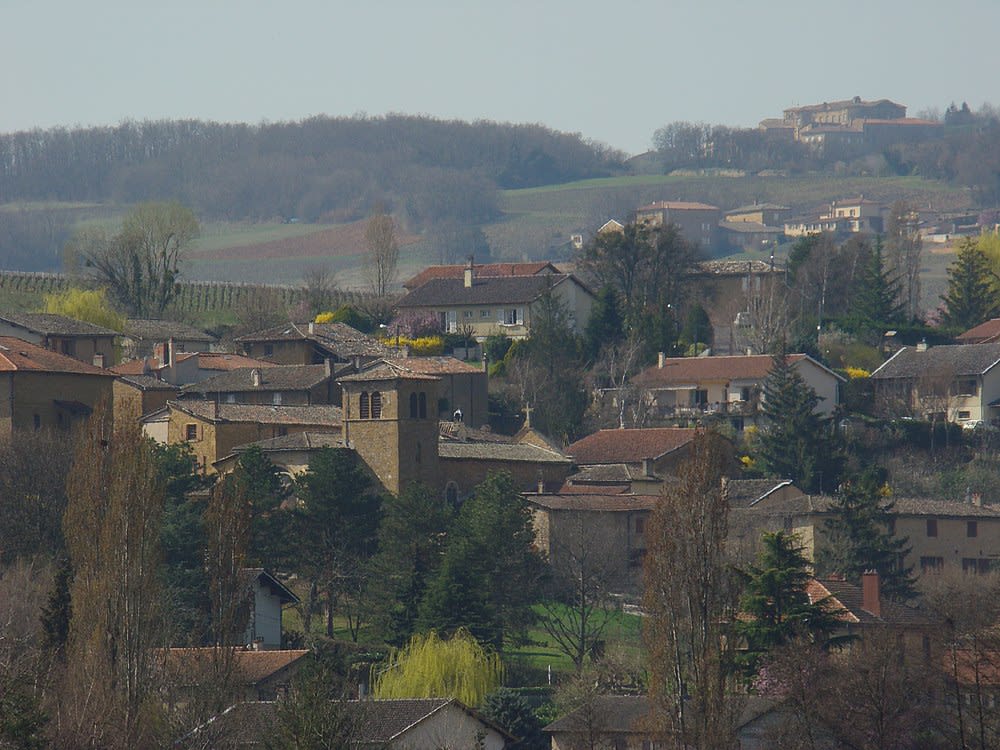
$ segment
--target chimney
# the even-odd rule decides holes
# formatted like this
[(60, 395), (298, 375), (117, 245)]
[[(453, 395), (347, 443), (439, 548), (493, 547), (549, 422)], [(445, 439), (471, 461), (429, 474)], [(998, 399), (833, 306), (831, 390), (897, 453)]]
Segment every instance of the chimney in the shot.
[(330, 378), (332, 375), (332, 366), (331, 359), (327, 356), (324, 360), (324, 373), (326, 378)]
[(174, 365), (174, 341), (172, 337), (168, 339), (165, 351), (164, 366), (171, 367)]
[(973, 506), (980, 507), (982, 506), (982, 497), (980, 492), (976, 492), (971, 494), (971, 502)]
[(259, 369), (253, 368), (250, 373), (251, 383), (253, 387), (261, 387), (261, 373)]
[(93, 365), (100, 368), (104, 368), (105, 361), (103, 353), (95, 353), (93, 357)]
[(470, 255), (468, 258), (468, 263), (464, 273), (464, 287), (469, 288), (473, 287), (474, 273), (474, 256)]
[(544, 479), (540, 476), (537, 482), (537, 493), (540, 495), (545, 493), (545, 486)]
[(880, 577), (876, 570), (866, 571), (862, 576), (862, 609), (877, 617), (881, 617)]
[(916, 351), (923, 352), (927, 350), (928, 346), (925, 338), (922, 338), (920, 342), (916, 346)]
[(658, 354), (658, 368), (661, 369), (664, 367), (665, 361), (665, 353), (661, 351)]
[(653, 473), (652, 468), (653, 460), (650, 458), (642, 458), (642, 465), (643, 475), (647, 477), (652, 477)]
[(310, 321), (308, 324), (308, 333), (311, 335), (315, 333), (315, 325), (314, 321)]

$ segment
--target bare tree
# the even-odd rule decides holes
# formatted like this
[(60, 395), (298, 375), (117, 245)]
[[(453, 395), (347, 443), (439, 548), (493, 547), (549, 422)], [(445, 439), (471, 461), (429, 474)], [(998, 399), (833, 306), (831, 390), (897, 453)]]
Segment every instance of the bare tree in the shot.
[(384, 298), (396, 280), (398, 272), (399, 248), (396, 235), (396, 224), (391, 215), (385, 212), (384, 206), (379, 205), (375, 209), (365, 228), (366, 253), (365, 262), (365, 269), (371, 290), (378, 298)]
[(117, 234), (109, 235), (99, 230), (88, 230), (77, 235), (71, 243), (68, 255), (81, 257), (85, 265), (93, 269), (99, 281), (107, 285), (112, 297), (122, 308), (135, 317), (154, 317), (162, 314), (177, 294), (177, 283), (184, 254), (200, 228), (193, 212), (178, 203), (143, 203), (125, 217), (121, 230)]
[[(542, 625), (547, 634), (555, 641), (557, 648), (572, 659), (577, 672), (581, 671), (588, 656), (593, 657), (598, 650), (613, 610), (610, 590), (614, 568), (612, 551), (601, 544), (599, 530), (606, 519), (600, 513), (588, 514), (578, 511), (570, 521), (561, 525), (560, 533), (553, 538), (549, 556), (550, 572), (547, 595), (543, 605), (545, 612)], [(584, 518), (591, 514), (595, 518)]]
[(790, 320), (788, 306), (788, 290), (782, 282), (773, 277), (763, 279), (765, 288), (758, 293), (750, 293), (748, 297), (745, 324), (739, 332), (754, 354), (772, 354), (779, 351), (782, 341), (787, 340)]
[(645, 575), (644, 605), (649, 617), (645, 630), (650, 666), (650, 696), (654, 728), (663, 736), (676, 738), (681, 746), (706, 750), (733, 745), (739, 704), (732, 698), (735, 678), (732, 657), (735, 639), (728, 636), (724, 624), (735, 615), (739, 592), (727, 556), (725, 544), (729, 504), (721, 479), (731, 467), (731, 449), (723, 437), (705, 432), (695, 438), (688, 461), (681, 466), (677, 483), (668, 485), (650, 520)]
[(920, 315), (920, 273), (922, 257), (922, 240), (919, 233), (919, 225), (917, 211), (903, 201), (892, 203), (887, 221), (886, 231), (887, 237), (886, 244), (887, 258), (890, 275), (898, 279), (900, 287), (900, 300), (907, 319), (912, 320)]
[(309, 268), (304, 272), (302, 281), (305, 294), (305, 301), (309, 309), (310, 314), (314, 316), (331, 309), (334, 301), (334, 295), (337, 290), (337, 283), (336, 274), (329, 265), (320, 265)]

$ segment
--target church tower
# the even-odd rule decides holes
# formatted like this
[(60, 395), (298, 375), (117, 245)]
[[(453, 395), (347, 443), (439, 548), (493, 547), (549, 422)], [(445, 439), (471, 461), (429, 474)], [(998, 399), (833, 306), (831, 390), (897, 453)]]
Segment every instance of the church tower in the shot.
[(381, 361), (359, 373), (339, 378), (343, 391), (343, 440), (353, 449), (378, 478), (385, 489), (396, 495), (409, 483), (420, 481), (434, 488), (439, 483), (438, 446), (438, 390), (439, 378), (413, 372), (403, 367)]

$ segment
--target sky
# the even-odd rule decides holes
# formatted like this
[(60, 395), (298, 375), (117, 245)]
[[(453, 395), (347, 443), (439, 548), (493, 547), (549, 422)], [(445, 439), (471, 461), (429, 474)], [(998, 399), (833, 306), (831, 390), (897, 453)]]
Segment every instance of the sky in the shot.
[(288, 121), (311, 116), (404, 113), (451, 119), (541, 123), (636, 154), (649, 149), (655, 129), (677, 120), (749, 127), (792, 106), (854, 97), (891, 99), (908, 106), (911, 117), (928, 108), (944, 109), (951, 101), (1000, 104), (1000, 0), (620, 0), (613, 2), (590, 0), (422, 0), (290, 0), (263, 2), (252, 0), (95, 0), (0, 0), (0, 133), (39, 127), (109, 125), (128, 119), (194, 118), (230, 122)]

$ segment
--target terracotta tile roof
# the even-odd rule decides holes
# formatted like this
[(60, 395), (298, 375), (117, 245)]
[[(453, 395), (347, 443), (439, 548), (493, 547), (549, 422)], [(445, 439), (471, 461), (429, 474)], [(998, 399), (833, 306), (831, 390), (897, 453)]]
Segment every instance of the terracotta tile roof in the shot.
[[(254, 651), (238, 647), (232, 649), (232, 665), (234, 678), (244, 685), (255, 685), (268, 679), (298, 662), (309, 654), (310, 650), (268, 650)], [(204, 677), (213, 672), (215, 663), (225, 655), (217, 647), (202, 647), (200, 648), (170, 648), (164, 650), (165, 661), (164, 665), (166, 670), (188, 684), (197, 684)]]
[(127, 319), (123, 335), (134, 339), (141, 340), (164, 342), (172, 338), (188, 341), (197, 341), (207, 343), (213, 342), (215, 338), (203, 331), (187, 324), (175, 321), (147, 319)]
[(538, 463), (570, 464), (570, 460), (561, 454), (534, 445), (496, 442), (455, 442), (441, 440), (438, 451), (441, 459), (460, 460), (464, 459)]
[(792, 484), (791, 480), (773, 479), (723, 479), (723, 485), (727, 490), (728, 499), (731, 507), (748, 507), (765, 498), (774, 491)]
[(200, 400), (185, 400), (181, 401), (169, 401), (168, 406), (174, 410), (179, 410), (200, 419), (215, 423), (231, 423), (248, 422), (265, 424), (339, 427), (342, 423), (342, 412), (341, 407), (330, 405), (302, 406), (283, 406), (216, 403), (212, 401)]
[(658, 201), (640, 207), (636, 210), (640, 212), (660, 210), (704, 210), (719, 211), (719, 207), (699, 202), (681, 201)]
[(0, 372), (43, 372), (66, 373), (115, 377), (113, 372), (52, 351), (15, 337), (0, 336)]
[(574, 486), (578, 483), (606, 483), (617, 484), (622, 483), (626, 485), (634, 479), (643, 477), (641, 472), (633, 472), (626, 463), (612, 463), (608, 464), (597, 464), (586, 466), (566, 479), (568, 484)]
[(989, 649), (979, 649), (959, 648), (948, 650), (943, 656), (943, 665), (945, 673), (950, 677), (954, 676), (960, 685), (980, 685), (994, 690), (1000, 686), (1000, 651)]
[(306, 431), (254, 442), (234, 447), (232, 453), (241, 453), (252, 447), (260, 448), (264, 453), (269, 452), (293, 450), (302, 450), (306, 451), (329, 447), (337, 448), (344, 447), (344, 441), (339, 433), (323, 433)]
[(1000, 343), (983, 343), (979, 344), (950, 345), (929, 347), (924, 351), (919, 351), (913, 347), (903, 347), (871, 374), (872, 379), (920, 378), (926, 376), (934, 377), (936, 372), (947, 378), (958, 376), (971, 376), (984, 374), (1000, 362)]
[(814, 580), (806, 587), (812, 603), (828, 595), (832, 595), (831, 606), (847, 610), (837, 618), (843, 621), (864, 624), (885, 624), (903, 626), (915, 626), (919, 627), (941, 625), (940, 619), (917, 607), (891, 601), (884, 597), (880, 601), (881, 614), (877, 616), (863, 608), (863, 595), (861, 586), (835, 579)]
[(1000, 340), (1000, 318), (994, 318), (968, 330), (956, 337), (956, 341), (962, 344), (971, 344), (994, 343)]
[[(537, 261), (518, 263), (498, 263), (476, 264), (474, 270), (477, 277), (515, 276), (529, 276), (538, 274), (546, 271), (551, 273), (557, 270), (549, 261)], [(446, 265), (430, 266), (406, 281), (402, 285), (405, 289), (412, 290), (432, 279), (452, 278), (457, 279), (464, 279), (465, 263), (464, 264)]]
[[(331, 376), (324, 365), (285, 365), (266, 368), (240, 368), (226, 371), (202, 381), (185, 385), (182, 392), (200, 394), (231, 392), (307, 391), (328, 380)], [(254, 372), (257, 372), (258, 384), (254, 384)]]
[(622, 484), (611, 483), (590, 485), (586, 484), (575, 484), (567, 481), (560, 488), (557, 494), (572, 494), (585, 495), (590, 494), (597, 495), (628, 494), (631, 490), (630, 484), (626, 483)]
[(143, 375), (124, 375), (119, 377), (120, 381), (127, 384), (144, 391), (170, 391), (179, 392), (179, 387), (158, 378), (152, 375)]
[(530, 503), (549, 510), (578, 510), (585, 511), (608, 512), (650, 511), (655, 508), (659, 499), (658, 495), (612, 494), (599, 494), (590, 492), (574, 494), (529, 494), (525, 495), (526, 500)]
[(570, 445), (567, 449), (567, 454), (571, 456), (577, 465), (600, 464), (640, 463), (645, 459), (656, 459), (674, 451), (690, 443), (698, 432), (694, 428), (645, 428), (643, 429), (609, 429), (596, 432)]
[[(632, 380), (637, 385), (652, 388), (670, 386), (694, 385), (711, 382), (749, 381), (762, 383), (767, 377), (772, 367), (772, 359), (770, 355), (738, 355), (679, 358), (666, 358), (662, 367), (655, 366), (647, 367)], [(788, 361), (794, 364), (804, 361), (809, 361), (817, 367), (826, 371), (839, 380), (843, 378), (816, 361), (804, 354), (789, 354)]]
[(302, 324), (289, 323), (240, 337), (235, 340), (241, 343), (259, 343), (281, 341), (300, 341), (309, 340), (338, 357), (346, 359), (357, 356), (386, 356), (389, 350), (375, 338), (343, 323), (308, 323)]
[(536, 300), (549, 288), (574, 277), (564, 274), (544, 274), (532, 276), (497, 277), (476, 277), (471, 287), (466, 287), (463, 279), (446, 278), (432, 279), (405, 295), (396, 305), (400, 309), (423, 307), (527, 304)]
[(46, 313), (6, 313), (0, 316), (0, 321), (5, 321), (32, 332), (44, 335), (98, 337), (113, 337), (119, 335), (116, 331), (61, 315)]
[(399, 362), (408, 363), (407, 357), (402, 359), (388, 360), (384, 359), (378, 360), (365, 367), (359, 372), (339, 377), (337, 382), (375, 382), (399, 380), (438, 381), (437, 377), (419, 372), (410, 368), (408, 364), (395, 364)]
[[(254, 367), (276, 367), (275, 363), (257, 359), (234, 353), (214, 352), (199, 352), (198, 357), (198, 368), (204, 370), (213, 370), (226, 371), (236, 369)], [(178, 356), (178, 360), (182, 361), (187, 357)]]
[(456, 442), (475, 442), (504, 443), (517, 442), (510, 436), (494, 432), (488, 429), (470, 427), (463, 422), (440, 420), (439, 425), (439, 434), (441, 439)]
[(402, 358), (386, 358), (385, 361), (393, 365), (405, 368), (412, 372), (431, 375), (478, 373), (484, 372), (482, 366), (476, 366), (449, 356), (435, 356), (431, 357), (414, 356)]

